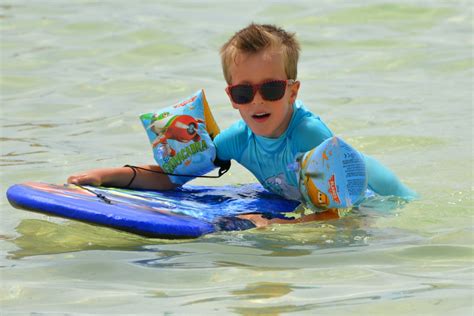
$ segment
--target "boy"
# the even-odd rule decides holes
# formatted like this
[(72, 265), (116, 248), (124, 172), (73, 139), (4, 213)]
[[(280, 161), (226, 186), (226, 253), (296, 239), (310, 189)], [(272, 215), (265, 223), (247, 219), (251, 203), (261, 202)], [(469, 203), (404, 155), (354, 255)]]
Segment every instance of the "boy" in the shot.
[[(290, 199), (300, 199), (296, 175), (293, 171), (288, 170), (288, 165), (295, 161), (296, 155), (311, 150), (333, 134), (317, 116), (306, 110), (302, 103), (296, 100), (301, 83), (296, 80), (299, 45), (294, 35), (272, 25), (251, 24), (238, 32), (221, 48), (221, 54), (224, 76), (228, 84), (226, 91), (234, 109), (238, 110), (243, 119), (215, 137), (214, 141), (217, 151), (217, 159), (226, 161), (233, 159), (240, 163), (254, 174), (262, 185), (269, 190)], [(123, 187), (129, 184), (131, 188), (163, 190), (176, 187), (166, 175), (154, 173), (126, 167), (120, 168), (98, 169), (72, 176), (68, 179), (68, 183)], [(365, 156), (368, 174), (368, 186), (377, 193), (383, 195), (395, 195), (405, 197), (414, 197), (413, 192), (402, 184), (392, 173), (372, 158)], [(257, 215), (241, 216), (260, 226), (273, 222), (263, 219)], [(298, 221), (318, 219), (327, 215), (310, 216)], [(143, 166), (152, 170), (161, 171), (160, 166)]]

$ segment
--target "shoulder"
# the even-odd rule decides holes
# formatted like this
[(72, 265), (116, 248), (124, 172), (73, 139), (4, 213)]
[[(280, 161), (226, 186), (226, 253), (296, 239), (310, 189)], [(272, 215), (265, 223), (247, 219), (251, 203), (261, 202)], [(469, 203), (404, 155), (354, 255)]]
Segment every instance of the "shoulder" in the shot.
[(242, 140), (240, 139), (245, 139), (249, 137), (249, 130), (247, 126), (243, 120), (240, 120), (233, 124), (229, 127), (221, 131), (215, 138), (216, 142), (231, 141), (237, 139)]
[(243, 149), (247, 146), (250, 135), (251, 134), (249, 129), (243, 120), (239, 120), (228, 128), (223, 130), (215, 137), (214, 142), (217, 149), (217, 154), (220, 159), (224, 160), (228, 160), (233, 159), (238, 160)]
[(317, 146), (324, 141), (324, 140), (333, 136), (332, 132), (320, 117), (307, 110), (301, 102), (297, 101), (295, 105), (295, 121), (291, 131), (291, 135), (292, 141), (300, 152), (309, 150)]

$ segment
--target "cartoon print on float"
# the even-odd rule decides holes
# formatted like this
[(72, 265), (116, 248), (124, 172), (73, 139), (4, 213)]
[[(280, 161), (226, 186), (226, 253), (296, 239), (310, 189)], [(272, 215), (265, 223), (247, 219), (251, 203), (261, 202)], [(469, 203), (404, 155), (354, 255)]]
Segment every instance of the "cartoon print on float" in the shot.
[(180, 185), (190, 181), (193, 177), (203, 175), (216, 168), (214, 164), (216, 153), (216, 149), (212, 141), (213, 137), (219, 133), (219, 129), (212, 115), (203, 90), (200, 90), (190, 97), (177, 104), (168, 107), (155, 112), (150, 112), (140, 115), (140, 119), (144, 127), (153, 151), (153, 155), (158, 166), (160, 166), (163, 172), (167, 173), (172, 183)]
[(198, 133), (198, 123), (204, 123), (204, 120), (195, 118), (189, 115), (170, 115), (170, 112), (164, 112), (160, 114), (154, 114), (151, 119), (151, 123), (149, 129), (156, 134), (156, 138), (152, 143), (153, 148), (160, 146), (159, 148), (162, 152), (164, 157), (173, 157), (176, 155), (176, 151), (168, 145), (168, 140), (172, 140), (183, 143), (187, 143), (191, 141), (197, 142), (202, 139)]
[[(323, 192), (317, 187), (312, 178), (309, 174), (305, 174), (303, 182), (306, 188), (308, 196), (313, 205), (321, 209), (326, 209), (329, 205), (330, 202), (327, 194)], [(316, 149), (312, 149), (306, 156), (302, 164), (302, 168), (307, 168), (310, 159)], [(327, 155), (326, 151), (323, 151), (321, 155), (321, 161), (323, 162), (323, 166), (329, 159)], [(329, 155), (332, 155), (331, 151)], [(316, 174), (311, 176), (317, 176)]]
[(301, 197), (299, 191), (296, 187), (292, 186), (286, 182), (286, 178), (284, 173), (281, 173), (275, 176), (270, 177), (265, 180), (264, 185), (267, 189), (280, 195), (288, 199), (293, 199)]
[(327, 195), (323, 192), (317, 188), (317, 187), (311, 179), (310, 177), (306, 177), (304, 181), (304, 185), (306, 186), (309, 197), (312, 203), (317, 207), (322, 209), (326, 209), (329, 205), (329, 199)]

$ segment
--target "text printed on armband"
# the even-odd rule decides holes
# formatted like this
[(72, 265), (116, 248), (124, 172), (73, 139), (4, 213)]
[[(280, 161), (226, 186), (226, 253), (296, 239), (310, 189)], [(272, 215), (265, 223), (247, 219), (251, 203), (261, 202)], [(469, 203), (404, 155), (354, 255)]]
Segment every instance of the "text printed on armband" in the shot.
[(191, 144), (182, 149), (173, 157), (166, 163), (162, 167), (165, 172), (169, 173), (173, 173), (176, 168), (186, 160), (196, 153), (205, 151), (209, 148), (205, 140), (203, 140)]

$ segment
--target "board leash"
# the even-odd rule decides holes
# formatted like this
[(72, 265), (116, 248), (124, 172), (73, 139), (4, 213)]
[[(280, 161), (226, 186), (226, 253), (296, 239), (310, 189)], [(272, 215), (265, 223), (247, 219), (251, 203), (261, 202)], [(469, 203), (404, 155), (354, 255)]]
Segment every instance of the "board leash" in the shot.
[(94, 190), (90, 189), (78, 184), (75, 184), (76, 186), (93, 194), (101, 200), (107, 204), (112, 204), (112, 201), (103, 194), (95, 192)]

